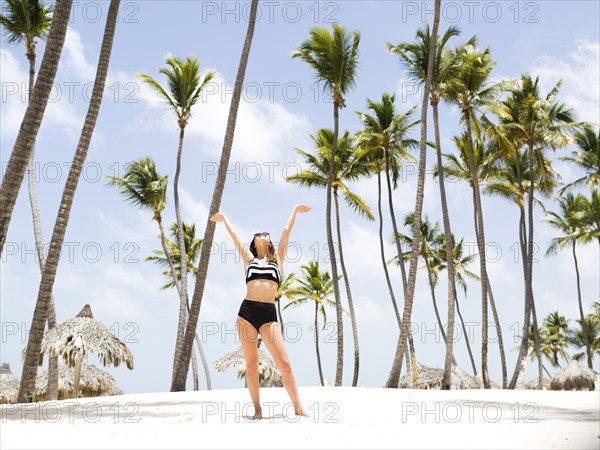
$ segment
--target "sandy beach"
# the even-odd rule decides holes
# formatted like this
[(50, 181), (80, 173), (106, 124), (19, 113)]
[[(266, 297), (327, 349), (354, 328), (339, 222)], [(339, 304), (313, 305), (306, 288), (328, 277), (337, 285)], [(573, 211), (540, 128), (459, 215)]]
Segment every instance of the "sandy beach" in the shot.
[(545, 448), (594, 449), (600, 445), (600, 396), (597, 392), (565, 392), (518, 390), (455, 390), (451, 391), (337, 387), (300, 387), (301, 399), (313, 417), (301, 419), (293, 415), (293, 409), (284, 388), (260, 389), (264, 419), (252, 420), (253, 409), (246, 389), (234, 389), (172, 393), (129, 394), (118, 396), (1, 406), (1, 446), (5, 448), (325, 448)]

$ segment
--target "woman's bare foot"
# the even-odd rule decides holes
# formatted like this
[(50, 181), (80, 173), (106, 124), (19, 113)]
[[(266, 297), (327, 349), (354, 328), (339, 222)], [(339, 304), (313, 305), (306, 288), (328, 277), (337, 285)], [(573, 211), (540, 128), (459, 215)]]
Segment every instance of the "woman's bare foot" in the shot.
[(255, 420), (263, 419), (262, 418), (262, 409), (260, 408), (256, 408), (255, 406), (255, 413), (252, 419)]
[(299, 408), (295, 408), (295, 413), (297, 416), (301, 416), (309, 418), (311, 417), (310, 414), (303, 409), (301, 405)]

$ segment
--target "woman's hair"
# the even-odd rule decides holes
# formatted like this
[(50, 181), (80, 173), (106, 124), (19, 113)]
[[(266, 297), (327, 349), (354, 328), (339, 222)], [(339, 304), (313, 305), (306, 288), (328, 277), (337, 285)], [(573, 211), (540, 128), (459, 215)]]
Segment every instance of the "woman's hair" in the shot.
[[(269, 247), (267, 251), (267, 261), (271, 261), (277, 263), (278, 265), (278, 260), (277, 260), (275, 248), (271, 240), (269, 238)], [(257, 252), (255, 244), (255, 241), (256, 237), (253, 237), (249, 247), (250, 252), (252, 253), (254, 257), (257, 257)]]

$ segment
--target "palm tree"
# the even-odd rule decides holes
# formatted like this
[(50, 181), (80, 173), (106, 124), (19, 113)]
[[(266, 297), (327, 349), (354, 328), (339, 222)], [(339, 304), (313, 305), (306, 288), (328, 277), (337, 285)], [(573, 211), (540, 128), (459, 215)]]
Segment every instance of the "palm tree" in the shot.
[[(578, 349), (586, 349), (586, 345), (583, 336), (587, 336), (589, 341), (592, 354), (596, 356), (600, 356), (600, 321), (598, 318), (598, 309), (596, 309), (596, 313), (587, 315), (585, 319), (585, 327), (581, 327), (569, 331), (568, 342)], [(586, 354), (588, 352), (585, 350), (573, 355), (573, 359), (580, 361)], [(582, 332), (583, 328), (586, 330), (585, 334)], [(598, 301), (594, 304), (598, 305)]]
[[(26, 49), (26, 54), (29, 64), (29, 100), (34, 89), (37, 39), (47, 40), (52, 17), (53, 6), (44, 4), (36, 0), (6, 0), (7, 16), (0, 14), (0, 23), (8, 37), (8, 43), (23, 43)], [(43, 272), (46, 260), (40, 214), (34, 174), (35, 166), (35, 138), (34, 140), (27, 170), (29, 196), (32, 214), (35, 243), (41, 272)], [(48, 380), (47, 399), (52, 400), (58, 400), (58, 356), (49, 356)], [(52, 295), (47, 314), (48, 329), (53, 329), (56, 325), (55, 303)]]
[[(451, 82), (452, 78), (457, 76), (458, 63), (460, 52), (453, 53), (444, 50), (445, 45), (450, 38), (459, 34), (459, 30), (454, 27), (449, 28), (440, 40), (438, 34), (433, 41), (427, 24), (425, 30), (419, 29), (417, 33), (417, 41), (401, 44), (394, 46), (388, 43), (388, 47), (391, 52), (398, 54), (409, 70), (409, 76), (422, 85), (427, 79), (427, 63), (430, 50), (435, 53), (432, 69), (430, 100), (433, 112), (436, 154), (438, 161), (438, 167), (442, 167), (441, 162), (441, 142), (439, 128), (438, 104), (443, 93), (443, 86)], [(449, 274), (448, 281), (448, 329), (454, 329), (454, 304), (456, 300), (456, 292), (455, 285), (452, 281), (454, 277), (454, 264), (452, 256), (453, 252), (451, 236), (452, 234), (446, 196), (443, 168), (438, 171), (443, 220), (444, 232)], [(446, 344), (446, 362), (449, 366), (445, 370), (446, 375), (450, 377), (452, 368), (453, 340)], [(448, 387), (450, 383), (449, 378), (443, 384)]]
[(427, 59), (427, 76), (423, 90), (423, 101), (421, 105), (421, 141), (419, 155), (419, 173), (417, 181), (417, 192), (415, 202), (415, 217), (412, 230), (413, 240), (411, 249), (407, 288), (404, 297), (404, 310), (402, 314), (402, 327), (396, 348), (393, 363), (385, 387), (397, 388), (402, 366), (402, 357), (406, 349), (406, 341), (410, 332), (410, 322), (415, 291), (415, 284), (417, 277), (417, 264), (419, 257), (419, 244), (421, 240), (421, 215), (423, 211), (423, 200), (425, 189), (425, 169), (427, 161), (427, 101), (429, 97), (433, 75), (433, 67), (438, 28), (440, 21), (441, 0), (435, 0), (433, 23), (432, 38)]
[[(539, 87), (539, 77), (533, 79), (528, 75), (522, 75), (519, 85), (510, 89), (510, 96), (500, 104), (496, 111), (500, 118), (500, 125), (492, 128), (495, 138), (512, 153), (522, 147), (525, 149), (531, 173), (538, 172), (542, 184), (547, 176), (544, 152), (546, 148), (557, 149), (569, 145), (573, 140), (568, 134), (584, 124), (574, 122), (572, 111), (563, 103), (557, 102), (556, 98), (562, 81), (557, 82), (546, 96), (541, 95)], [(533, 271), (533, 252), (534, 224), (533, 213), (535, 182), (530, 182), (528, 193), (528, 224), (523, 223), (521, 229), (526, 246), (522, 247), (525, 263), (525, 318), (519, 360), (509, 387), (514, 388), (521, 363), (527, 353), (527, 337), (530, 313), (534, 315), (534, 330), (537, 329), (532, 283)], [(538, 363), (539, 369), (539, 387), (542, 385), (541, 358)], [(524, 190), (521, 184), (519, 189)], [(536, 343), (540, 338), (536, 337)], [(507, 139), (510, 143), (506, 144)]]
[(285, 311), (288, 307), (297, 306), (313, 301), (315, 305), (315, 311), (314, 322), (316, 351), (320, 383), (323, 387), (324, 382), (319, 345), (319, 330), (318, 317), (320, 312), (323, 317), (323, 330), (327, 321), (325, 305), (335, 307), (334, 301), (329, 298), (333, 290), (333, 281), (327, 271), (321, 272), (317, 261), (311, 261), (306, 265), (301, 266), (303, 278), (297, 280), (297, 285), (294, 289), (291, 302), (284, 306)]
[[(115, 31), (120, 0), (111, 0), (107, 17), (91, 99), (78, 143), (63, 193), (52, 236), (47, 260), (42, 275), (24, 362), (18, 399), (23, 402), (34, 388), (37, 369), (37, 362), (40, 351), (43, 331), (62, 247), (79, 179), (87, 154), (101, 104), (107, 74), (109, 65)], [(40, 72), (34, 93), (34, 98), (38, 90), (37, 86), (42, 76)], [(50, 35), (47, 41), (50, 47)], [(33, 97), (31, 102), (36, 101)]]
[[(471, 189), (474, 195), (470, 163), (470, 151), (467, 133), (463, 132), (460, 137), (454, 136), (453, 141), (459, 153), (445, 154), (443, 155), (446, 161), (444, 168), (446, 174), (457, 179), (468, 182)], [(474, 130), (473, 144), (475, 165), (479, 178), (481, 182), (486, 182), (493, 178), (498, 171), (497, 162), (501, 154), (492, 142), (484, 140), (478, 130)], [(502, 373), (502, 388), (507, 388), (507, 368), (503, 337), (499, 318), (494, 298), (490, 279), (488, 273), (488, 290), (489, 298), (498, 338), (498, 343), (501, 361)], [(474, 224), (478, 223), (474, 207)], [(437, 175), (437, 164), (434, 173), (435, 178)], [(475, 205), (475, 199), (472, 204)], [(483, 208), (481, 213), (483, 216)]]
[[(154, 255), (146, 257), (146, 261), (152, 261), (166, 269), (163, 273), (169, 280), (159, 289), (162, 291), (176, 286), (174, 281), (178, 279), (182, 290), (183, 289), (181, 281), (182, 273), (180, 266), (180, 252), (181, 247), (178, 240), (178, 225), (176, 222), (170, 226), (171, 239), (166, 238), (165, 242), (170, 252), (170, 260), (172, 260), (176, 273), (175, 278), (172, 274), (169, 262), (163, 250), (153, 250)], [(184, 246), (187, 250), (186, 258), (188, 270), (196, 277), (198, 270), (194, 265), (198, 258), (201, 249), (202, 239), (195, 239), (195, 224), (186, 225), (184, 221), (183, 225), (185, 242)], [(195, 342), (201, 356), (207, 382), (207, 389), (211, 390), (211, 383), (209, 369), (200, 339), (196, 334)], [(199, 390), (198, 375), (198, 369), (196, 356), (194, 352), (192, 355), (192, 365), (194, 381), (194, 390)], [(187, 321), (189, 310), (189, 305), (186, 306), (183, 320)]]
[(297, 280), (294, 272), (287, 275), (283, 272), (282, 273), (279, 282), (279, 284), (275, 298), (277, 309), (278, 319), (281, 327), (282, 337), (285, 341), (284, 324), (283, 319), (281, 311), (281, 298), (292, 298), (295, 291), (295, 284)]
[[(366, 217), (370, 220), (374, 220), (373, 214), (365, 201), (349, 189), (347, 182), (356, 180), (362, 175), (368, 174), (369, 167), (362, 162), (347, 131), (338, 140), (332, 183), (333, 194), (335, 205), (336, 227), (340, 261), (351, 317), (354, 345), (354, 369), (352, 386), (356, 386), (358, 381), (359, 365), (359, 350), (358, 333), (351, 290), (343, 253), (339, 204), (339, 191), (341, 191), (345, 201), (358, 215)], [(329, 129), (319, 129), (315, 135), (311, 137), (315, 146), (315, 153), (313, 154), (297, 149), (295, 150), (303, 156), (309, 168), (298, 174), (286, 177), (286, 181), (292, 182), (307, 187), (327, 187), (333, 137), (333, 131)]]
[(476, 169), (473, 139), (473, 126), (478, 129), (478, 124), (475, 113), (484, 109), (494, 108), (495, 98), (498, 94), (511, 86), (512, 82), (504, 81), (489, 84), (488, 80), (496, 62), (492, 61), (489, 48), (480, 53), (476, 48), (476, 39), (472, 38), (471, 43), (458, 48), (453, 52), (458, 55), (459, 66), (456, 75), (450, 79), (444, 91), (445, 100), (457, 106), (461, 112), (461, 121), (465, 124), (469, 149), (469, 165), (471, 174), (475, 219), (475, 228), (480, 264), (482, 311), (482, 378), (485, 388), (490, 388), (488, 368), (488, 279), (485, 249), (485, 235), (478, 173)]
[(308, 39), (302, 42), (298, 48), (292, 52), (292, 58), (299, 58), (310, 66), (315, 71), (318, 81), (323, 83), (323, 88), (330, 91), (333, 101), (334, 129), (331, 148), (331, 161), (327, 178), (326, 223), (327, 242), (332, 274), (336, 308), (337, 326), (337, 357), (335, 385), (339, 387), (342, 383), (343, 369), (343, 331), (342, 308), (338, 283), (338, 277), (331, 223), (331, 195), (339, 129), (339, 109), (346, 106), (344, 96), (356, 83), (356, 72), (358, 65), (358, 47), (360, 40), (360, 34), (355, 31), (348, 33), (345, 27), (333, 25), (332, 32), (322, 27), (314, 27), (310, 30)]
[(597, 190), (592, 190), (591, 197), (588, 201), (586, 198), (586, 204), (583, 217), (582, 219), (585, 225), (586, 232), (591, 239), (597, 239), (600, 248), (600, 192)]
[[(585, 243), (590, 241), (591, 237), (585, 231), (583, 219), (585, 212), (586, 200), (584, 196), (579, 194), (575, 197), (572, 193), (568, 193), (563, 197), (558, 199), (560, 213), (550, 212), (549, 215), (551, 218), (545, 220), (551, 227), (561, 232), (561, 236), (554, 238), (546, 253), (546, 256), (553, 255), (570, 245), (574, 260), (577, 286), (578, 302), (580, 317), (580, 323), (583, 328), (585, 321), (582, 302), (581, 292), (579, 268), (576, 251), (576, 246), (578, 242)], [(586, 345), (588, 367), (593, 369), (593, 360), (589, 340), (582, 327), (583, 340)]]
[(218, 212), (223, 194), (228, 166), (231, 153), (237, 117), (246, 69), (255, 26), (258, 0), (252, 0), (246, 36), (242, 51), (231, 102), (229, 114), (219, 168), (205, 230), (196, 280), (189, 317), (182, 345), (179, 353), (180, 359), (176, 365), (177, 369), (171, 387), (171, 391), (185, 391), (187, 374), (193, 349), (193, 342), (195, 337), (206, 279), (208, 266), (215, 228), (215, 223), (211, 221), (210, 217)]
[[(438, 310), (435, 292), (435, 287), (437, 283), (436, 277), (432, 270), (431, 264), (431, 260), (436, 252), (439, 251), (439, 246), (443, 239), (440, 239), (439, 226), (439, 222), (431, 223), (426, 214), (424, 218), (421, 222), (421, 234), (420, 232), (421, 243), (419, 247), (419, 255), (424, 261), (427, 272), (429, 285), (436, 319), (445, 345), (447, 345), (447, 339), (443, 324)], [(408, 247), (412, 247), (412, 237), (398, 232), (396, 240), (392, 235), (392, 240), (400, 241)], [(406, 215), (404, 221), (404, 226), (412, 227), (414, 220), (414, 212)], [(389, 260), (388, 263), (394, 262), (395, 264), (399, 264), (398, 254)], [(403, 253), (403, 257), (405, 261), (410, 259), (410, 253)], [(453, 354), (453, 364), (456, 365), (456, 361)]]
[[(2, 253), (12, 214), (26, 168), (31, 158), (35, 139), (38, 133), (55, 77), (66, 34), (72, 4), (72, 0), (57, 0), (55, 6), (44, 55), (41, 64), (36, 84), (37, 88), (31, 94), (26, 112), (23, 118), (0, 188), (0, 254)], [(20, 4), (29, 10), (29, 2), (23, 3)]]
[[(188, 57), (185, 61), (172, 56), (167, 58), (166, 62), (169, 67), (162, 67), (158, 71), (168, 78), (168, 91), (152, 77), (146, 74), (138, 74), (138, 78), (148, 84), (175, 113), (179, 130), (179, 139), (176, 163), (176, 169), (174, 181), (174, 200), (178, 232), (178, 242), (185, 244), (185, 236), (180, 209), (179, 190), (178, 191), (185, 128), (192, 116), (192, 108), (196, 103), (206, 85), (216, 74), (212, 71), (207, 72), (202, 80), (200, 73), (200, 67), (197, 58)], [(179, 358), (185, 331), (185, 317), (189, 308), (187, 295), (187, 265), (185, 261), (186, 250), (180, 253), (180, 261), (179, 266), (182, 272), (180, 279), (181, 284), (179, 317), (173, 365), (172, 375), (174, 378), (176, 365)]]
[[(393, 181), (393, 189), (397, 189), (402, 160), (414, 162), (415, 160), (407, 150), (418, 148), (418, 142), (406, 136), (419, 121), (410, 123), (409, 119), (416, 107), (411, 108), (404, 115), (397, 114), (395, 108), (395, 96), (383, 92), (381, 102), (376, 102), (367, 98), (367, 107), (374, 115), (357, 112), (364, 129), (357, 133), (357, 140), (371, 166), (371, 172), (377, 174), (378, 189), (379, 234), (381, 259), (388, 288), (398, 323), (401, 329), (401, 319), (391, 284), (385, 257), (383, 234), (383, 220), (381, 202), (381, 172), (385, 171), (388, 198), (388, 202), (394, 236), (398, 233), (393, 205), (391, 174)], [(407, 363), (412, 368), (413, 382), (416, 383), (417, 374), (415, 350), (412, 335), (409, 335), (409, 347), (411, 358)], [(403, 262), (400, 266), (404, 293), (407, 289), (406, 274), (403, 255), (400, 242), (395, 241), (399, 261)]]
[(549, 359), (553, 367), (561, 368), (559, 358), (562, 358), (566, 362), (570, 361), (567, 351), (568, 343), (568, 320), (556, 311), (551, 313), (544, 319), (542, 329), (546, 346), (548, 350), (547, 358)]
[(571, 162), (583, 169), (586, 173), (584, 176), (568, 184), (559, 190), (558, 194), (562, 195), (567, 190), (579, 186), (584, 185), (594, 190), (600, 183), (600, 131), (595, 133), (592, 127), (588, 126), (574, 133), (575, 142), (580, 150), (574, 150), (570, 156), (562, 157), (559, 159)]

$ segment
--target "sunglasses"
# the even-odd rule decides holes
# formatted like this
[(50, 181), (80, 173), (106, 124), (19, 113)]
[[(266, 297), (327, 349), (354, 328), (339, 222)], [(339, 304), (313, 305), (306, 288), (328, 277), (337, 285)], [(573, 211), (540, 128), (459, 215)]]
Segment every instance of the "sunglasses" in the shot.
[(254, 237), (266, 236), (268, 236), (271, 235), (267, 232), (258, 232), (260, 233), (256, 233), (255, 232)]

